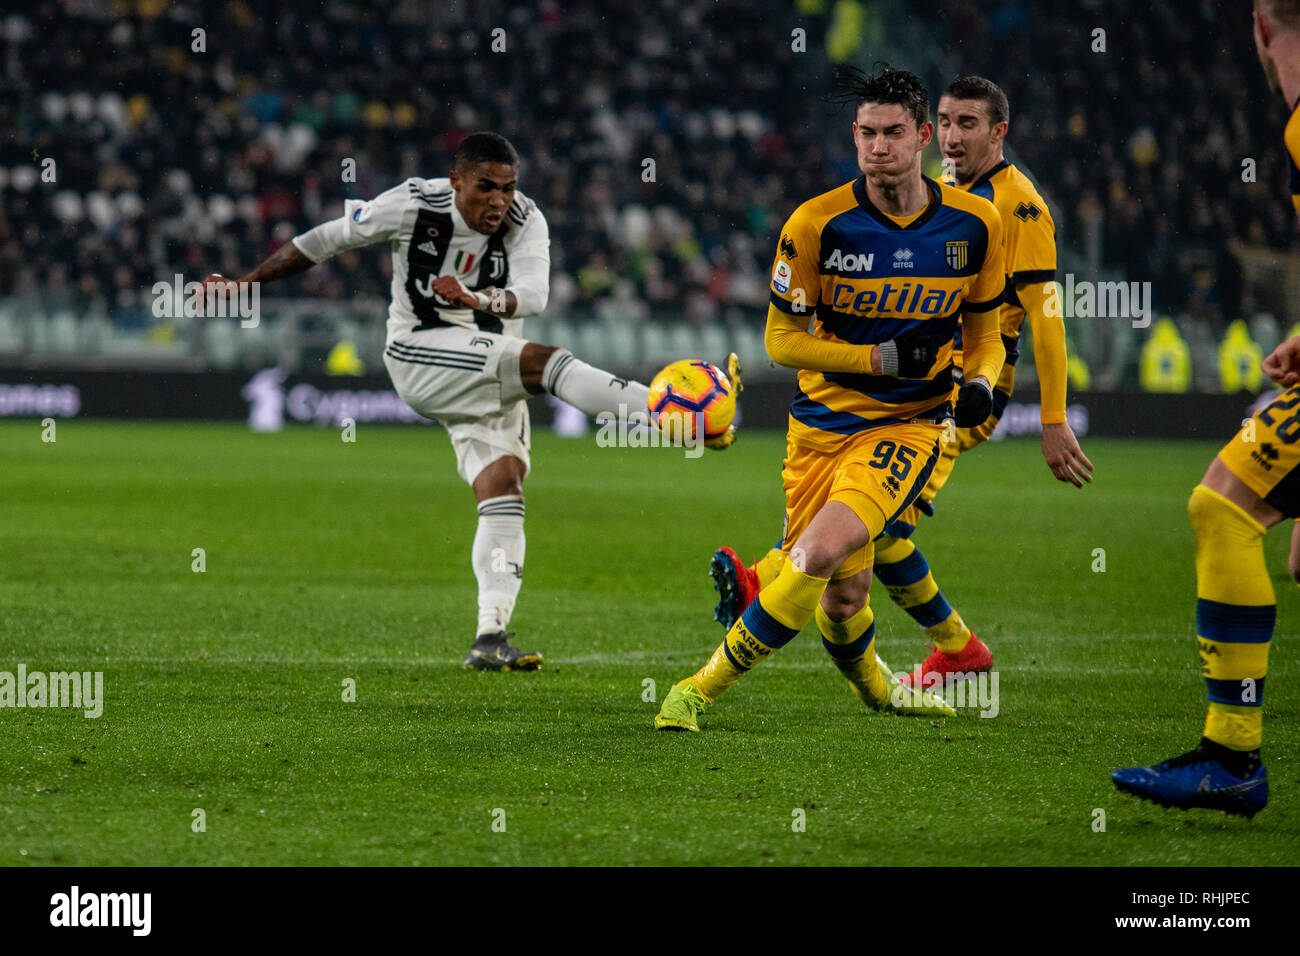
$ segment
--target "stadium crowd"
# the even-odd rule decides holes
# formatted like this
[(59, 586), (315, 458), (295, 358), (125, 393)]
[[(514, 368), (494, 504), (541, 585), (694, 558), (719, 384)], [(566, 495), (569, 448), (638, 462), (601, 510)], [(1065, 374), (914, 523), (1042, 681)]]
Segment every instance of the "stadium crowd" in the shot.
[[(447, 0), (433, 17), (419, 0), (344, 0), (262, 16), (242, 2), (43, 3), (0, 16), (5, 81), (0, 86), (0, 296), (38, 296), (44, 304), (83, 310), (100, 302), (121, 327), (152, 323), (141, 291), (176, 274), (239, 273), (299, 231), (338, 213), (342, 197), (373, 195), (411, 175), (444, 176), (452, 148), (474, 128), (496, 129), (510, 136), (522, 154), (521, 188), (540, 203), (553, 231), (552, 308), (580, 316), (673, 314), (695, 323), (756, 320), (767, 297), (766, 277), (780, 224), (798, 202), (855, 175), (847, 119), (819, 102), (830, 70), (823, 38), (836, 10), (816, 0), (795, 5), (694, 0), (616, 7), (591, 0), (544, 0), (530, 7)], [(1285, 109), (1266, 92), (1246, 27), (1226, 28), (1210, 0), (1146, 7), (1092, 0), (1070, 5), (919, 0), (911, 5), (949, 57), (953, 72), (984, 72), (1005, 86), (1012, 104), (1012, 144), (1056, 207), (1061, 239), (1083, 249), (1100, 228), (1102, 264), (1155, 286), (1158, 307), (1232, 318), (1243, 309), (1235, 242), (1286, 245), (1292, 231), (1280, 138)], [(332, 298), (387, 294), (388, 257), (353, 251), (284, 285), (283, 291)], [(1152, 51), (1181, 50), (1178, 61), (1155, 68)], [(792, 49), (791, 29), (807, 28), (807, 53)], [(1105, 52), (1092, 52), (1095, 27), (1106, 24)], [(55, 160), (56, 182), (41, 181), (46, 158)], [(1242, 181), (1246, 158), (1256, 160), (1255, 182)], [(863, 45), (859, 63), (877, 58)]]
[(1058, 219), (1058, 239), (1083, 249), (1091, 225), (1101, 230), (1102, 264), (1130, 281), (1152, 281), (1160, 308), (1223, 323), (1243, 315), (1243, 283), (1237, 250), (1240, 243), (1284, 247), (1292, 242), (1295, 216), (1287, 201), (1288, 163), (1281, 139), (1288, 114), (1280, 98), (1268, 92), (1252, 43), (1248, 3), (1225, 22), (1223, 4), (1212, 0), (1136, 5), (1108, 0), (1086, 0), (1071, 4), (1031, 4), (1025, 0), (1003, 0), (993, 5), (975, 0), (922, 0), (912, 5), (928, 22), (955, 69), (986, 74), (1004, 86), (1013, 108), (1009, 141), (1065, 214)]

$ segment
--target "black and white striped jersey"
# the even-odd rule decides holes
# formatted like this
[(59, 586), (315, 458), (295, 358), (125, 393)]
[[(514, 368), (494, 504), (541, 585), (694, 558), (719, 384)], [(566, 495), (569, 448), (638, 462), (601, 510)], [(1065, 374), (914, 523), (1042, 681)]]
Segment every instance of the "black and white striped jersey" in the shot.
[[(537, 204), (518, 191), (499, 229), (490, 236), (471, 229), (455, 206), (453, 189), (448, 178), (426, 179), (412, 177), (369, 201), (346, 199), (344, 215), (292, 239), (299, 251), (316, 263), (350, 249), (389, 240), (394, 261), (387, 338), (415, 330), (451, 325), (521, 335), (523, 318), (543, 311), (549, 291), (549, 229)], [(519, 305), (512, 318), (452, 305), (431, 290), (434, 279), (453, 274), (470, 290), (507, 289), (515, 294)]]

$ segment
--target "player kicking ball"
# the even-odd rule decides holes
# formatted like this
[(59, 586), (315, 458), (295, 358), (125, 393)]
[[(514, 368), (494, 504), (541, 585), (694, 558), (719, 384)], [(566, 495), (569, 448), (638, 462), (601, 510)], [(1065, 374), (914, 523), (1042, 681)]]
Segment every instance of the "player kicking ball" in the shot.
[[(510, 141), (493, 132), (470, 134), (458, 148), (448, 178), (410, 178), (370, 201), (346, 200), (343, 216), (295, 237), (238, 281), (210, 275), (204, 285), (228, 289), (236, 282), (269, 282), (298, 274), (342, 252), (380, 242), (390, 243), (393, 271), (384, 360), (398, 395), (415, 411), (444, 425), (451, 439), (460, 476), (470, 485), (477, 501), (478, 522), (470, 556), (478, 587), (476, 639), (462, 663), (465, 668), (502, 671), (539, 669), (543, 654), (517, 648), (507, 630), (521, 586), (525, 554), (523, 482), (530, 469), (530, 425), (526, 398), (546, 392), (592, 416), (618, 416), (620, 408), (645, 410), (648, 387), (590, 366), (565, 349), (522, 339), (523, 319), (545, 309), (549, 292), (549, 231), (538, 205), (517, 190), (519, 159)], [(706, 447), (725, 448), (735, 439), (733, 427)]]
[[(1122, 791), (1168, 807), (1211, 809), (1251, 817), (1267, 805), (1269, 786), (1262, 758), (1262, 703), (1269, 650), (1276, 620), (1276, 599), (1263, 554), (1264, 532), (1283, 520), (1300, 518), (1300, 336), (1282, 343), (1262, 362), (1263, 371), (1287, 391), (1250, 419), (1214, 459), (1188, 501), (1189, 518), (1194, 532), (1197, 587), (1196, 634), (1209, 701), (1202, 739), (1194, 750), (1152, 766), (1123, 768), (1112, 773), (1113, 783)], [(1255, 0), (1254, 37), (1259, 58), (1271, 90), (1281, 93), (1289, 106), (1300, 100), (1300, 0)], [(1300, 120), (1294, 110), (1283, 135), (1292, 166), (1292, 203), (1300, 210)], [(1293, 578), (1300, 582), (1300, 523), (1292, 531), (1289, 567)]]
[(856, 109), (852, 132), (862, 177), (800, 205), (782, 231), (773, 269), (765, 345), (775, 363), (799, 369), (797, 395), (791, 407), (783, 475), (787, 524), (781, 570), (749, 603), (705, 665), (670, 689), (654, 722), (656, 729), (699, 731), (698, 718), (725, 690), (787, 643), (815, 618), (825, 648), (860, 700), (873, 709), (913, 715), (955, 712), (932, 693), (897, 683), (875, 655), (873, 614), (868, 602), (875, 539), (919, 495), (938, 459), (944, 421), (953, 416), (953, 346), (959, 318), (964, 327), (966, 381), (957, 395), (956, 424), (971, 428), (988, 418), (1005, 353), (997, 325), (1004, 281), (1001, 219), (991, 202), (923, 177), (919, 157), (933, 135), (925, 89), (912, 73), (885, 68), (873, 77), (846, 71), (836, 80)]

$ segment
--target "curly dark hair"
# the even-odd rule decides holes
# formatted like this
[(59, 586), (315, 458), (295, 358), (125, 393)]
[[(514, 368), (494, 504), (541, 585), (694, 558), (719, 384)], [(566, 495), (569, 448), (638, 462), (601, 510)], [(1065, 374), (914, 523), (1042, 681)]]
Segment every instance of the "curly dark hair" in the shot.
[(481, 131), (469, 135), (461, 143), (457, 149), (453, 158), (453, 168), (460, 170), (482, 163), (501, 163), (513, 166), (519, 166), (518, 154), (510, 142), (503, 136), (494, 132)]
[(856, 109), (867, 103), (895, 103), (901, 105), (914, 120), (918, 128), (929, 119), (929, 105), (928, 94), (920, 79), (910, 71), (893, 69), (886, 63), (876, 63), (870, 75), (855, 67), (841, 66), (836, 68), (832, 80), (829, 101), (838, 104), (853, 103)]
[(1003, 90), (990, 80), (980, 76), (971, 74), (958, 77), (945, 89), (945, 95), (960, 99), (976, 100), (984, 103), (992, 125), (1002, 122), (1009, 122), (1009, 105), (1007, 97)]

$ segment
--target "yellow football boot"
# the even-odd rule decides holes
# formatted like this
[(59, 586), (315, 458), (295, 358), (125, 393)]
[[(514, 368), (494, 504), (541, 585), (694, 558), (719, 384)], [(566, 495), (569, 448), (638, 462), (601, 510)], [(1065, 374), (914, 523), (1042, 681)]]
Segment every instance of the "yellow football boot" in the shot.
[(699, 732), (698, 718), (708, 706), (708, 702), (696, 687), (692, 679), (688, 678), (672, 686), (663, 702), (660, 710), (654, 721), (655, 730), (691, 731)]

